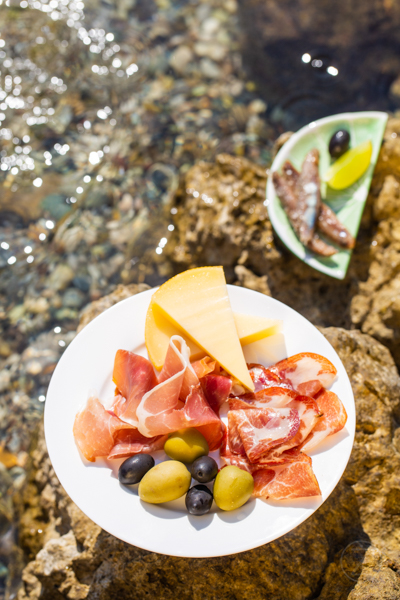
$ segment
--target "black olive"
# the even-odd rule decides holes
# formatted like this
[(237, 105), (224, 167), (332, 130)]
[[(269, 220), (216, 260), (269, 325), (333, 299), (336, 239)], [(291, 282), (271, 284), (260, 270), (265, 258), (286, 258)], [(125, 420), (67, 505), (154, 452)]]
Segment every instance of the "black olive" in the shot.
[(208, 456), (201, 456), (192, 463), (189, 468), (192, 477), (201, 483), (207, 483), (213, 480), (216, 476), (218, 472), (218, 466), (215, 460)]
[(334, 158), (338, 158), (348, 150), (350, 142), (350, 136), (347, 130), (342, 129), (335, 132), (332, 136), (329, 143), (329, 151), (330, 155)]
[(186, 508), (190, 514), (198, 516), (208, 513), (211, 508), (213, 500), (213, 495), (211, 491), (204, 485), (194, 485), (188, 492), (185, 499)]
[(137, 454), (126, 459), (120, 466), (118, 473), (119, 482), (125, 485), (130, 485), (139, 483), (146, 473), (153, 467), (155, 463), (154, 459), (150, 454)]

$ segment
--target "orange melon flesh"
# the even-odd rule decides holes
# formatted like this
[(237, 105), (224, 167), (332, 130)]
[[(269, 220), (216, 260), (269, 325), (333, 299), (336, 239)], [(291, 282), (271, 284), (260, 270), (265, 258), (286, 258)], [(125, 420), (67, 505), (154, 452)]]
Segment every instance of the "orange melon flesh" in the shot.
[[(159, 370), (163, 366), (171, 335), (182, 335), (189, 346), (191, 360), (197, 360), (203, 357), (206, 353), (201, 348), (185, 335), (185, 332), (177, 327), (169, 321), (151, 300), (146, 317), (145, 330), (145, 340), (149, 358), (154, 366)], [(281, 330), (282, 322), (277, 320), (238, 313), (233, 313), (236, 327), (242, 347), (275, 334)]]
[(174, 277), (161, 286), (152, 297), (152, 302), (166, 318), (207, 354), (216, 360), (228, 372), (248, 389), (254, 391), (254, 386), (245, 361), (229, 300), (225, 278), (222, 267), (202, 267), (184, 272)]

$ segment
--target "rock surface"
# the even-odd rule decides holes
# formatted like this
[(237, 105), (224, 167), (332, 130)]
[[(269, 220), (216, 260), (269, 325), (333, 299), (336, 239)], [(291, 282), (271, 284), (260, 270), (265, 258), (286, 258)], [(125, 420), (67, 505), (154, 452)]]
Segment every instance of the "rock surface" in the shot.
[[(217, 155), (215, 164), (200, 162), (189, 170), (178, 203), (173, 237), (166, 250), (178, 270), (203, 264), (223, 264), (229, 280), (246, 286), (245, 279), (262, 277), (262, 288), (254, 288), (269, 294), (298, 311), (315, 324), (322, 326), (339, 326), (348, 329), (356, 327), (378, 339), (390, 349), (396, 361), (400, 366), (400, 125), (400, 119), (392, 118), (388, 123), (357, 240), (346, 278), (342, 281), (335, 280), (308, 267), (287, 251), (273, 233), (264, 202), (267, 171), (245, 159), (224, 154)], [(276, 149), (289, 138), (287, 133), (276, 141)]]
[[(42, 431), (33, 452), (29, 481), (17, 502), (21, 515), (20, 543), (30, 560), (23, 574), (23, 586), (18, 593), (18, 600), (88, 599), (93, 600), (161, 598), (166, 599), (179, 597), (185, 600), (215, 599), (328, 600), (376, 600), (398, 598), (400, 559), (399, 545), (400, 523), (398, 500), (400, 493), (400, 437), (396, 422), (400, 417), (400, 378), (389, 351), (374, 339), (357, 331), (329, 328), (322, 331), (338, 352), (350, 377), (355, 396), (358, 421), (355, 446), (348, 466), (338, 486), (320, 509), (298, 528), (272, 543), (237, 555), (208, 559), (183, 559), (154, 554), (126, 544), (109, 535), (88, 519), (70, 500), (57, 480), (48, 457)], [(114, 297), (85, 311), (83, 318), (94, 317), (110, 303), (115, 303)], [(127, 296), (139, 290), (120, 288), (119, 297)]]

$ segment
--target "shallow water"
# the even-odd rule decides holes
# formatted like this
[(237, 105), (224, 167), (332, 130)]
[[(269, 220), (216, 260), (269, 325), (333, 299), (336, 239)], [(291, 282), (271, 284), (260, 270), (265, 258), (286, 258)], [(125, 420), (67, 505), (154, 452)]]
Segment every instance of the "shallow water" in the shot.
[[(173, 229), (174, 197), (189, 168), (199, 159), (210, 160), (220, 151), (243, 156), (268, 167), (273, 143), (279, 133), (342, 107), (396, 109), (396, 62), (375, 82), (349, 86), (355, 75), (347, 66), (341, 67), (346, 41), (337, 57), (318, 43), (308, 46), (299, 35), (291, 43), (277, 35), (264, 47), (259, 36), (252, 49), (251, 32), (261, 3), (255, 3), (250, 13), (242, 2), (239, 12), (236, 0), (179, 1), (161, 0), (82, 1), (78, 0), (0, 0), (0, 394), (0, 597), (5, 594), (7, 580), (10, 598), (18, 586), (18, 576), (12, 573), (11, 561), (19, 556), (12, 520), (12, 494), (24, 484), (30, 439), (43, 410), (48, 382), (61, 354), (75, 335), (80, 308), (108, 293), (120, 283), (144, 282), (156, 286), (174, 272), (164, 253)], [(367, 54), (350, 44), (354, 61)], [(389, 44), (382, 55), (392, 57), (394, 46)], [(346, 86), (351, 88), (341, 104)]]

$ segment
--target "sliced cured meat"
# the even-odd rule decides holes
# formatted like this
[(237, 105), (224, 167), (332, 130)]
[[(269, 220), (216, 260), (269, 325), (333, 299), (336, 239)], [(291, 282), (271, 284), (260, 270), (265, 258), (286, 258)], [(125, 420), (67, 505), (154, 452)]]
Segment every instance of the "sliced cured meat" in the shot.
[(281, 462), (279, 458), (281, 454), (302, 444), (318, 422), (321, 417), (321, 413), (316, 401), (312, 398), (298, 395), (295, 400), (290, 402), (287, 406), (298, 411), (300, 421), (300, 425), (296, 435), (289, 440), (276, 447), (266, 455), (260, 458), (259, 462), (265, 463), (273, 461), (274, 462)]
[(235, 415), (235, 412), (230, 410), (228, 413), (228, 450), (232, 453), (238, 455), (246, 456), (246, 452), (239, 432), (237, 415)]
[(208, 403), (217, 415), (219, 415), (219, 411), (222, 405), (228, 398), (232, 388), (232, 382), (230, 378), (222, 375), (209, 374), (202, 378), (200, 381), (206, 399)]
[(116, 434), (114, 444), (108, 456), (108, 459), (126, 458), (138, 453), (150, 453), (162, 449), (168, 436), (158, 436), (151, 438), (144, 437), (137, 429), (131, 429), (129, 430), (121, 430)]
[(232, 410), (228, 412), (229, 425), (234, 424), (237, 429), (247, 455), (251, 462), (256, 462), (259, 457), (267, 452), (274, 447), (285, 442), (295, 436), (300, 426), (300, 421), (298, 413), (295, 409), (287, 408), (264, 408), (262, 409)]
[(192, 363), (191, 364), (194, 371), (199, 379), (200, 379), (211, 373), (215, 371), (217, 364), (217, 362), (210, 357), (206, 356), (201, 359)]
[(326, 358), (317, 354), (307, 352), (303, 352), (283, 360), (270, 367), (270, 371), (278, 375), (284, 381), (290, 383), (296, 391), (299, 385), (312, 381), (318, 380), (323, 387), (329, 387), (333, 382), (337, 373), (335, 366)]
[(261, 390), (252, 395), (247, 395), (236, 398), (230, 398), (229, 401), (230, 410), (271, 407), (274, 408), (284, 407), (297, 398), (298, 393), (287, 388), (277, 387), (271, 387)]
[(269, 466), (266, 468), (258, 469), (253, 472), (254, 484), (254, 496), (259, 497), (268, 498), (278, 500), (315, 496), (321, 495), (321, 493), (318, 482), (313, 472), (311, 458), (301, 453), (300, 453), (296, 460), (274, 467)]
[(297, 387), (297, 389), (298, 393), (305, 396), (314, 397), (324, 388), (319, 380), (312, 380), (304, 383), (300, 383)]
[(137, 409), (137, 414), (139, 422), (138, 429), (144, 436), (149, 437), (167, 434), (184, 428), (195, 427), (205, 436), (211, 450), (218, 448), (221, 444), (223, 433), (223, 425), (220, 419), (208, 404), (198, 379), (189, 362), (189, 353), (185, 341), (179, 336), (172, 336), (170, 343), (159, 384), (144, 395)]
[(341, 401), (336, 394), (330, 391), (325, 390), (318, 396), (316, 400), (322, 416), (306, 439), (302, 447), (302, 451), (308, 452), (328, 436), (338, 432), (345, 426), (347, 419), (347, 413)]
[(113, 375), (113, 380), (118, 390), (121, 397), (117, 397), (114, 402), (113, 410), (117, 416), (136, 427), (138, 423), (136, 412), (137, 407), (143, 395), (156, 385), (157, 381), (152, 364), (145, 358), (131, 352), (124, 350), (118, 350), (115, 357)]
[[(262, 389), (267, 388), (272, 386), (277, 387), (275, 386), (291, 387), (289, 383), (284, 383), (280, 377), (278, 373), (274, 372), (259, 364), (252, 363), (248, 365), (249, 371), (255, 387), (254, 393)], [(249, 396), (251, 394), (246, 394)]]
[(119, 418), (107, 411), (97, 398), (91, 397), (88, 401), (85, 408), (76, 415), (73, 428), (73, 434), (78, 447), (86, 459), (92, 462), (98, 457), (108, 456), (115, 443), (116, 434), (122, 429), (133, 430), (132, 426), (126, 423), (122, 422)]
[(175, 379), (180, 385), (179, 397), (183, 402), (189, 393), (192, 386), (198, 384), (198, 378), (190, 362), (190, 351), (185, 341), (180, 336), (176, 335), (171, 337), (164, 363), (162, 370), (159, 376), (158, 383), (160, 384), (168, 380)]

